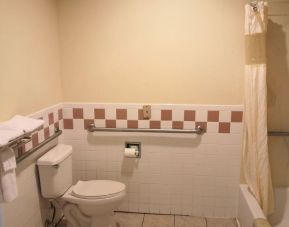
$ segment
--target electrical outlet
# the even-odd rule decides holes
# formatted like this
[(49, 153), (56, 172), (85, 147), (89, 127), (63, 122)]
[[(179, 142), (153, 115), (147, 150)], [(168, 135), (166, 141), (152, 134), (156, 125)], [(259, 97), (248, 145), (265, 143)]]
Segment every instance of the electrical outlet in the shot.
[(151, 106), (149, 105), (144, 105), (143, 108), (143, 118), (148, 120), (149, 119), (151, 118)]

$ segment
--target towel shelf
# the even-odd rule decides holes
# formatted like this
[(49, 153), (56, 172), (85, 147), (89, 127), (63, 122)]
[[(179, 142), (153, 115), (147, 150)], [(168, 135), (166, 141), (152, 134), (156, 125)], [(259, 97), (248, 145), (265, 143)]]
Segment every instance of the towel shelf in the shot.
[(18, 157), (16, 159), (17, 163), (21, 162), (23, 160), (29, 156), (42, 147), (53, 140), (58, 137), (62, 134), (62, 130), (57, 129), (54, 134), (42, 142), (40, 143), (35, 147), (34, 147), (31, 149), (27, 151)]
[(87, 129), (90, 132), (95, 132), (99, 131), (106, 132), (135, 132), (154, 133), (177, 133), (192, 134), (196, 134), (201, 135), (206, 131), (200, 127), (202, 126), (199, 126), (195, 129), (153, 129), (135, 128), (136, 129), (130, 128), (99, 128), (94, 125), (95, 124), (90, 124)]
[(289, 131), (268, 131), (268, 136), (289, 136)]

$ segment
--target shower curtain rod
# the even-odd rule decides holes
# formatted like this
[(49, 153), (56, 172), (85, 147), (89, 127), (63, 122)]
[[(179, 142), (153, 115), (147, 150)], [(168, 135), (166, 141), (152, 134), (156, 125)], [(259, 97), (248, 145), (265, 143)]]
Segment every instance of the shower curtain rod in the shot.
[(289, 136), (289, 131), (268, 131), (268, 136)]

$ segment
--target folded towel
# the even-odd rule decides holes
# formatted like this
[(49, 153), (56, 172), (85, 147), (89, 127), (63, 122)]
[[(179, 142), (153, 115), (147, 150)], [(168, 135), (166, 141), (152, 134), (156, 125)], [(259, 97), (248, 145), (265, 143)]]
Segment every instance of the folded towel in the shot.
[(4, 124), (0, 124), (0, 146), (3, 146), (9, 143), (9, 141), (10, 141), (22, 135), (23, 133), (23, 131), (19, 129), (11, 128), (10, 128)]
[(18, 195), (18, 191), (16, 179), (15, 169), (14, 169), (6, 172), (5, 173), (2, 169), (1, 178), (1, 187), (2, 201), (6, 202), (10, 202), (14, 200)]
[(18, 194), (18, 193), (15, 170), (16, 166), (16, 161), (15, 157), (14, 152), (11, 148), (7, 148), (7, 149), (1, 152), (1, 158), (2, 168), (0, 168), (1, 174), (0, 179), (1, 177), (1, 190), (2, 200), (5, 202), (10, 202), (16, 198)]
[(254, 220), (254, 222), (253, 226), (256, 227), (271, 227), (270, 223), (265, 219), (263, 218), (258, 218)]
[(44, 121), (40, 119), (35, 119), (18, 115), (16, 115), (11, 119), (9, 120), (2, 124), (4, 124), (8, 127), (16, 129), (19, 129), (26, 133), (29, 133), (44, 125)]
[(7, 149), (1, 152), (1, 156), (2, 168), (4, 172), (6, 172), (12, 170), (16, 168), (16, 160), (14, 152), (12, 148), (7, 148)]

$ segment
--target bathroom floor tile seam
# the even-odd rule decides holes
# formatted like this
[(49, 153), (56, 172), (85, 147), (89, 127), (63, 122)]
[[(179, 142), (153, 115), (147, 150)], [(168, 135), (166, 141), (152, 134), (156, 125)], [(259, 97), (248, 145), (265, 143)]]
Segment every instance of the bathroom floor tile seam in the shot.
[(114, 222), (113, 227), (238, 227), (236, 219), (232, 218), (213, 218), (199, 217), (189, 216), (175, 215), (157, 214), (137, 213), (119, 212), (115, 212), (114, 218)]

